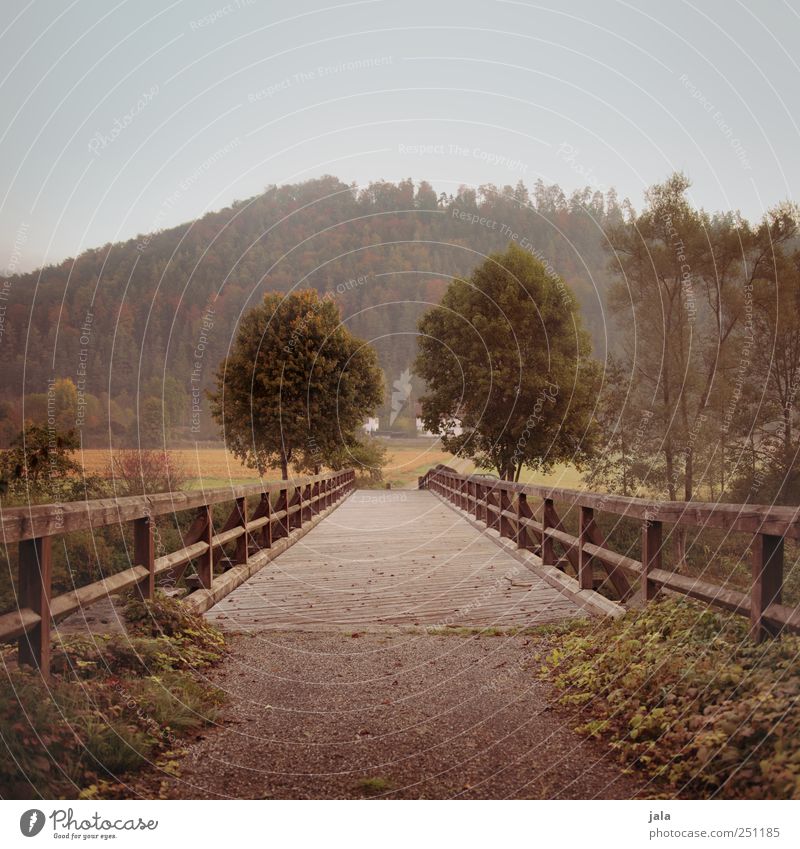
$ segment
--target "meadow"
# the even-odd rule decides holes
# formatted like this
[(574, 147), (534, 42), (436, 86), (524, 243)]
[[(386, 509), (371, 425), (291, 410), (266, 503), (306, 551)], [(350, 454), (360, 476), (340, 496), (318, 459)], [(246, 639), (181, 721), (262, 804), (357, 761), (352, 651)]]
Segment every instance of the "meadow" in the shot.
[[(440, 463), (451, 466), (459, 471), (476, 471), (474, 464), (457, 458), (442, 449), (436, 439), (381, 439), (388, 449), (388, 462), (383, 472), (384, 484), (388, 483), (393, 488), (415, 488), (419, 477), (432, 467)], [(170, 449), (172, 453), (187, 470), (189, 488), (211, 488), (256, 481), (260, 478), (255, 470), (247, 468), (223, 446)], [(552, 474), (542, 475), (525, 470), (522, 477), (523, 482), (556, 485), (571, 488), (583, 488), (580, 472), (569, 466), (556, 468)], [(106, 449), (85, 449), (75, 458), (81, 461), (87, 473), (104, 473), (110, 465), (111, 452)]]

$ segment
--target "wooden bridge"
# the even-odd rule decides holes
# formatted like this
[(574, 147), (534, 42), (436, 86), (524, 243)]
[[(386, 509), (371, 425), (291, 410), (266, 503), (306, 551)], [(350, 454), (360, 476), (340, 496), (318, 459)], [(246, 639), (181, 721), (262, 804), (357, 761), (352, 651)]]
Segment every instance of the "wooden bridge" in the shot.
[[(132, 587), (150, 598), (159, 584), (174, 586), (184, 577), (191, 591), (183, 601), (189, 608), (233, 629), (378, 629), (411, 626), (435, 631), (457, 627), (524, 627), (576, 616), (621, 614), (628, 605), (645, 603), (661, 591), (683, 594), (750, 618), (753, 639), (778, 635), (783, 629), (800, 630), (800, 610), (782, 603), (784, 540), (800, 541), (799, 508), (653, 501), (506, 482), (480, 475), (465, 476), (441, 465), (420, 478), (418, 491), (355, 491), (352, 470), (248, 486), (3, 510), (0, 525), (6, 546), (18, 543), (18, 609), (0, 616), (0, 641), (18, 640), (20, 662), (37, 666), (47, 676), (52, 632), (65, 617)], [(664, 560), (670, 535), (678, 526), (742, 535), (741, 550), (752, 549), (751, 579), (747, 591), (678, 573)], [(131, 568), (54, 597), (52, 593), (52, 543), (72, 531), (120, 525)], [(601, 513), (641, 525), (641, 556), (615, 551), (601, 532), (597, 521)], [(174, 552), (158, 551), (158, 518), (179, 530), (183, 545)], [(570, 534), (568, 517), (577, 514), (578, 529)]]

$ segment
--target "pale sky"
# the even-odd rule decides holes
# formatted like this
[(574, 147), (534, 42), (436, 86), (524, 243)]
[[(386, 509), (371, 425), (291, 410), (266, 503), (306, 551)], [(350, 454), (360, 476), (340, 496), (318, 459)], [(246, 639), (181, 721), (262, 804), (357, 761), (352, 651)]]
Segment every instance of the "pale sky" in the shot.
[(257, 0), (98, 0), (5, 2), (0, 47), (0, 95), (4, 120), (0, 128), (0, 271), (24, 271), (105, 243), (183, 222), (262, 191), (268, 184), (298, 181), (328, 173), (362, 185), (376, 179), (427, 179), (440, 190), (454, 191), (459, 184), (557, 182), (567, 191), (588, 184), (603, 189), (611, 187), (641, 206), (643, 189), (677, 169), (691, 176), (693, 201), (709, 209), (738, 209), (752, 219), (780, 200), (796, 198), (800, 169), (798, 121), (800, 6), (797, 0), (668, 2), (591, 0), (536, 3), (525, 0), (366, 0), (341, 4), (298, 0), (290, 4)]

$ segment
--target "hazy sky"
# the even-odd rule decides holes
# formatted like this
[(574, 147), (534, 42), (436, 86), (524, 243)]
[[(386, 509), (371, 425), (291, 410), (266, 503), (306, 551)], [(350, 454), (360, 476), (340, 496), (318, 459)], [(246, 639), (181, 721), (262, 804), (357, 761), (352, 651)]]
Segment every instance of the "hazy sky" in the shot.
[(0, 46), (0, 95), (4, 120), (0, 128), (0, 270), (26, 270), (108, 242), (180, 223), (263, 190), (268, 184), (299, 181), (328, 172), (363, 185), (373, 179), (429, 179), (439, 190), (452, 191), (460, 184), (558, 182), (566, 191), (584, 185), (615, 188), (640, 206), (643, 189), (678, 168), (691, 175), (695, 202), (710, 209), (737, 208), (753, 219), (778, 200), (795, 197), (800, 171), (798, 120), (800, 3), (792, 2), (563, 0), (542, 4), (501, 0), (370, 0), (340, 4), (299, 0), (291, 3), (239, 0), (6, 2)]

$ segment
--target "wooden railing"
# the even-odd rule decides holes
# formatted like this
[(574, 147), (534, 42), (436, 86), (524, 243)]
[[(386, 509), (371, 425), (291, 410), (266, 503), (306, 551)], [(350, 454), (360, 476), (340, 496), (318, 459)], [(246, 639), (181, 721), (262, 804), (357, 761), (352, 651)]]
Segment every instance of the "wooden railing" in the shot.
[[(646, 603), (664, 588), (749, 617), (752, 637), (759, 641), (787, 629), (800, 632), (800, 609), (782, 604), (784, 540), (800, 540), (800, 508), (737, 504), (659, 501), (509, 482), (480, 475), (462, 475), (447, 466), (436, 466), (419, 479), (419, 488), (432, 490), (507, 539), (513, 539), (518, 549), (537, 550), (543, 566), (556, 566), (556, 543), (576, 572), (580, 589), (593, 589), (595, 568), (603, 567), (622, 602), (632, 599), (634, 589), (629, 579), (639, 580), (639, 597)], [(711, 528), (752, 535), (751, 585), (749, 594), (663, 568), (664, 524), (704, 529)], [(641, 560), (612, 551), (595, 522), (596, 514), (602, 511), (642, 522)], [(579, 535), (567, 533), (554, 506), (557, 500), (579, 509)], [(541, 521), (535, 520), (530, 498), (541, 499)]]
[[(206, 609), (300, 535), (294, 532), (315, 521), (353, 489), (355, 477), (353, 469), (294, 479), (200, 491), (187, 491), (6, 509), (0, 514), (0, 530), (4, 545), (19, 543), (17, 609), (0, 616), (0, 642), (18, 639), (19, 663), (37, 666), (45, 676), (49, 673), (52, 624), (104, 598), (134, 586), (143, 598), (152, 598), (157, 578), (174, 585), (191, 563), (195, 562), (197, 591), (186, 598), (194, 610)], [(133, 564), (130, 568), (64, 594), (52, 597), (52, 539), (75, 531), (128, 524), (133, 526)], [(156, 558), (154, 534), (155, 517), (196, 509), (195, 521), (183, 536), (183, 548)], [(215, 552), (236, 540), (232, 577), (214, 576)], [(233, 509), (221, 527), (214, 528), (212, 506), (233, 501)], [(249, 517), (247, 497), (259, 496), (259, 504)]]

